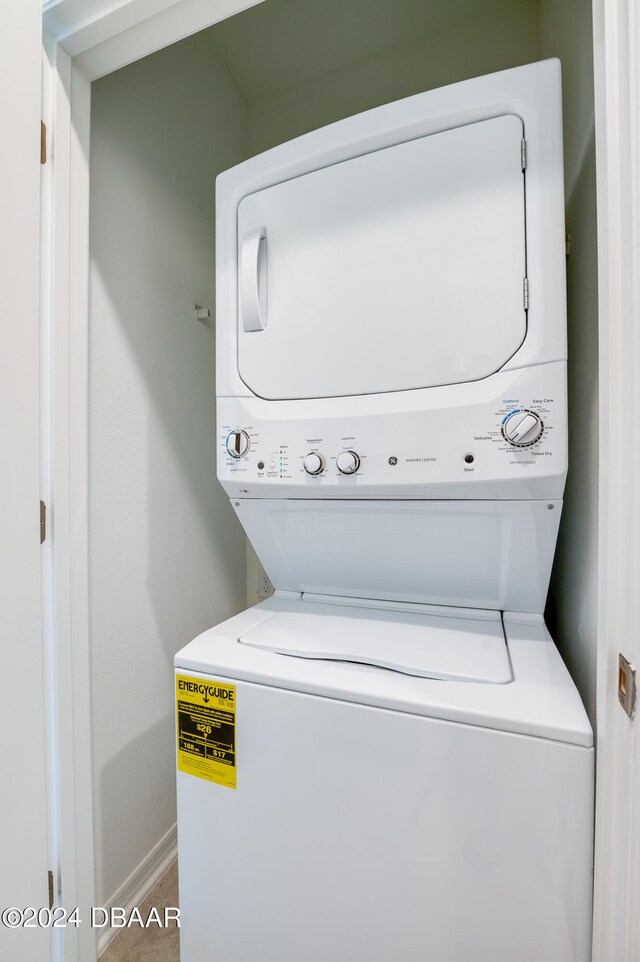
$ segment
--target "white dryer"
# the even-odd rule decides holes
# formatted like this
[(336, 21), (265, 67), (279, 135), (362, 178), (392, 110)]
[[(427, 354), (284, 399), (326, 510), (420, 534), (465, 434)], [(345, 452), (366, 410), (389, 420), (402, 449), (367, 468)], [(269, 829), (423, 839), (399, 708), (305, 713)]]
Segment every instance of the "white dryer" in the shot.
[(221, 175), (217, 188), (218, 476), (277, 590), (273, 598), (202, 634), (176, 656), (181, 962), (325, 962), (423, 962), (587, 962), (590, 957), (593, 766), (592, 734), (580, 698), (544, 625), (543, 612), (558, 528), (566, 470), (566, 360), (562, 144), (559, 63), (548, 61), (443, 88), (361, 114), (273, 149)]

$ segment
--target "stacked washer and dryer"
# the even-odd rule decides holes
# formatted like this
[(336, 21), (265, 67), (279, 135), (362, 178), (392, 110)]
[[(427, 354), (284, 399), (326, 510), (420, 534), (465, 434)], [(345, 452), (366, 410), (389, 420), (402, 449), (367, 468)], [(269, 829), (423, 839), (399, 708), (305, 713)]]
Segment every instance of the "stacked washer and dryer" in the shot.
[(217, 393), (218, 477), (276, 589), (273, 597), (204, 633), (176, 655), (181, 962), (423, 962), (586, 962), (590, 957), (593, 778), (592, 734), (583, 704), (543, 622), (567, 466), (565, 259), (560, 65), (546, 61), (442, 88), (363, 113), (274, 148), (222, 174), (217, 183)]

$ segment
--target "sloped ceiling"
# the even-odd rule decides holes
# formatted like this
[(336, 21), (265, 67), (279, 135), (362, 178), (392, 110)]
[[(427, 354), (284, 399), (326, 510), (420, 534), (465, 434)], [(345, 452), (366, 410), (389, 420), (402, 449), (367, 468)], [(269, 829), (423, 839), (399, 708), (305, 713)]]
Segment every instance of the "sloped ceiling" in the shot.
[(416, 39), (452, 28), (468, 16), (478, 16), (506, 6), (531, 5), (532, 0), (266, 0), (252, 8), (211, 27), (210, 33), (244, 95), (249, 99), (270, 93)]

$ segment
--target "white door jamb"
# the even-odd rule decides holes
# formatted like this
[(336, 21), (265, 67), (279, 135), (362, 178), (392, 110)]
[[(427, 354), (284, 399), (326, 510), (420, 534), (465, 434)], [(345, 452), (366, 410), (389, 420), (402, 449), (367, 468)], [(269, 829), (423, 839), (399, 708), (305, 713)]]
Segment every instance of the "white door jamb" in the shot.
[(594, 0), (594, 29), (600, 354), (600, 463), (597, 720), (597, 778), (595, 843), (594, 962), (634, 962), (640, 954), (640, 763), (640, 741), (635, 731), (640, 715), (632, 722), (618, 702), (618, 652), (640, 665), (640, 501), (638, 497), (640, 450), (637, 427), (640, 411), (640, 11), (635, 0)]

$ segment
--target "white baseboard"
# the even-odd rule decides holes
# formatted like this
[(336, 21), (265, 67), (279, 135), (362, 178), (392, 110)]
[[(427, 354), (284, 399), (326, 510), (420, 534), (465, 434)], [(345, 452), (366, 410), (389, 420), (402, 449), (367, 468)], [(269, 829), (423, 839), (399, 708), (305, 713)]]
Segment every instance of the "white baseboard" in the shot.
[[(177, 856), (177, 828), (175, 824), (144, 858), (137, 867), (112, 896), (104, 907), (108, 911), (114, 907), (123, 907), (127, 913), (135, 906), (139, 906), (162, 876)], [(97, 953), (99, 957), (121, 929), (106, 927), (100, 931), (97, 940)]]

